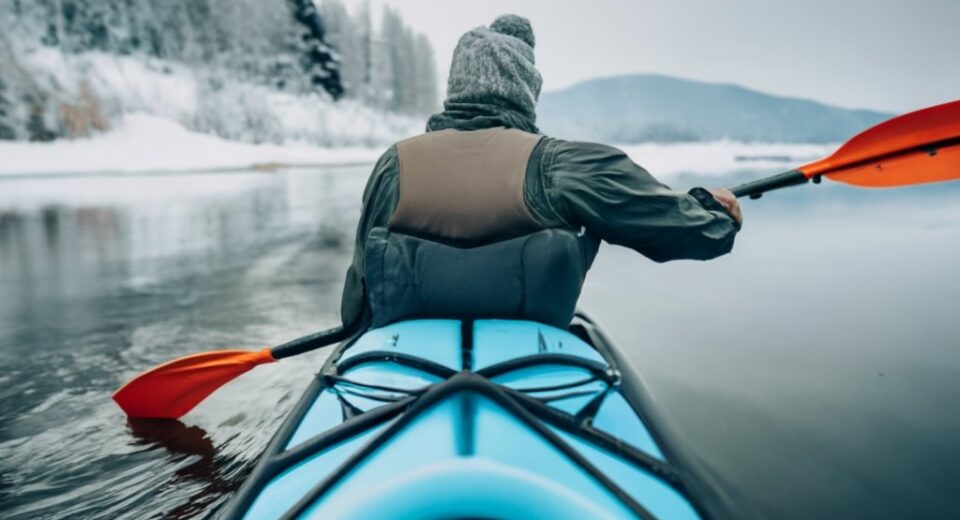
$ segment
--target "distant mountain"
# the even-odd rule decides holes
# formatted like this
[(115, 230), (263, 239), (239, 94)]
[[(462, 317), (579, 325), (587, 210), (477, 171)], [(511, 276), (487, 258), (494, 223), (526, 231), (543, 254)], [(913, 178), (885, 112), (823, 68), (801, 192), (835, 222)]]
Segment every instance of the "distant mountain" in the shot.
[(722, 139), (746, 141), (819, 143), (843, 141), (855, 133), (892, 116), (881, 112), (840, 108), (809, 100), (776, 96), (734, 85), (706, 83), (659, 75), (642, 74), (589, 80), (560, 91), (546, 92), (541, 95), (538, 111), (539, 126), (546, 134), (569, 139), (592, 140), (614, 143), (700, 141)]

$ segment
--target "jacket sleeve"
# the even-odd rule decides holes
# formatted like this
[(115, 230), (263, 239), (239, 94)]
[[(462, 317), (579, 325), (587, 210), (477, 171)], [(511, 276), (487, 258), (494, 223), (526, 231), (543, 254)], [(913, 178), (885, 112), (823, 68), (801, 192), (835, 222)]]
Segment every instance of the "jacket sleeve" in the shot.
[(386, 225), (396, 205), (396, 174), (398, 166), (396, 148), (392, 147), (383, 154), (375, 165), (364, 191), (361, 215), (357, 229), (352, 262), (347, 271), (341, 302), (341, 316), (343, 327), (349, 328), (364, 317), (368, 305), (364, 277), (364, 253), (367, 236), (372, 228)]
[(696, 188), (689, 193), (677, 192), (662, 184), (620, 150), (606, 145), (552, 140), (540, 164), (545, 196), (554, 213), (572, 227), (585, 227), (609, 243), (629, 247), (658, 262), (680, 259), (710, 259), (730, 252), (740, 226), (731, 217), (705, 190)]

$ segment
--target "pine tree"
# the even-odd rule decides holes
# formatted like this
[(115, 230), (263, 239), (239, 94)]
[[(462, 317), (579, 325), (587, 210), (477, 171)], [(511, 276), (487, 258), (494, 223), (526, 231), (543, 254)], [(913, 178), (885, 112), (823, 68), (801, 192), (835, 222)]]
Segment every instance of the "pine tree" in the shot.
[(394, 94), (394, 64), (391, 58), (390, 48), (392, 44), (388, 39), (388, 32), (384, 30), (386, 19), (381, 23), (381, 31), (372, 35), (371, 42), (371, 74), (368, 94), (370, 103), (375, 107), (387, 110), (392, 109)]
[(360, 55), (362, 74), (362, 83), (364, 90), (368, 89), (372, 79), (373, 49), (374, 36), (373, 31), (369, 0), (365, 0), (361, 5), (360, 9), (357, 15), (357, 36), (360, 43)]
[[(83, 55), (91, 51), (133, 58), (155, 58), (191, 71), (200, 89), (199, 104), (218, 114), (206, 119), (198, 113), (193, 121), (207, 120), (197, 126), (222, 129), (225, 134), (230, 132), (224, 112), (236, 112), (249, 120), (240, 125), (264, 126), (263, 136), (274, 130), (257, 118), (269, 118), (269, 108), (263, 94), (245, 96), (259, 87), (231, 89), (230, 83), (254, 83), (299, 94), (324, 91), (333, 99), (347, 96), (390, 111), (419, 114), (433, 110), (436, 103), (436, 74), (430, 42), (407, 26), (395, 10), (384, 10), (382, 24), (375, 30), (368, 1), (362, 2), (352, 16), (341, 0), (322, 0), (320, 12), (311, 0), (0, 0), (0, 50), (7, 46), (9, 63), (0, 54), (0, 135), (4, 137), (45, 139), (67, 127), (63, 107), (82, 106), (83, 70), (67, 71), (66, 77), (78, 77), (76, 84), (62, 83), (59, 77), (32, 76), (37, 73), (18, 66), (16, 58), (50, 46), (66, 56), (67, 67), (100, 62)], [(223, 91), (240, 97), (234, 100), (223, 100)], [(92, 92), (101, 95), (110, 104), (110, 92)]]
[(414, 108), (417, 113), (428, 114), (438, 109), (438, 85), (436, 65), (434, 57), (434, 52), (429, 40), (425, 35), (421, 34), (416, 37), (414, 48), (414, 62), (413, 67), (415, 71), (414, 86), (416, 97)]
[(320, 11), (326, 30), (326, 40), (336, 52), (340, 65), (340, 73), (345, 95), (354, 98), (360, 97), (364, 84), (365, 68), (362, 37), (358, 29), (358, 25), (349, 15), (346, 8), (340, 0), (323, 0)]
[(332, 50), (325, 41), (325, 31), (323, 23), (312, 0), (288, 0), (292, 8), (294, 20), (305, 30), (302, 37), (303, 51), (302, 63), (305, 71), (314, 85), (322, 86), (335, 100), (343, 95), (343, 87), (340, 80), (339, 65)]
[[(3, 77), (0, 75), (0, 140), (15, 140), (17, 136), (13, 119), (13, 112), (14, 108), (10, 98), (10, 86), (5, 82)], [(2, 54), (4, 49), (0, 46), (0, 69), (5, 70), (6, 60)], [(2, 45), (3, 41), (0, 41), (0, 45)]]
[(403, 82), (408, 71), (406, 67), (408, 63), (409, 49), (406, 43), (405, 27), (399, 15), (394, 9), (386, 7), (383, 12), (381, 27), (381, 45), (380, 50), (383, 54), (382, 58), (387, 66), (383, 68), (390, 74), (380, 77), (382, 87), (384, 107), (390, 110), (400, 112), (407, 108), (406, 104), (409, 93), (409, 87)]

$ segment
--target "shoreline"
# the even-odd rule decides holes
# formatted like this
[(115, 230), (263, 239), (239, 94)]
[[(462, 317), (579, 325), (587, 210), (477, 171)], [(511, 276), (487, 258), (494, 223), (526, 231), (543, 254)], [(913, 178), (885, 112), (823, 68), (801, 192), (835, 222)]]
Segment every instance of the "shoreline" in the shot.
[(278, 144), (258, 144), (228, 140), (215, 135), (192, 131), (169, 119), (141, 113), (125, 115), (118, 126), (113, 130), (82, 139), (52, 141), (47, 143), (0, 141), (0, 180), (23, 180), (47, 178), (101, 177), (258, 172), (269, 172), (283, 169), (372, 164), (383, 153), (380, 145), (341, 147), (320, 147), (302, 143)]
[(96, 178), (100, 177), (111, 178), (120, 177), (124, 178), (176, 176), (211, 175), (237, 174), (268, 175), (289, 170), (294, 170), (328, 168), (343, 168), (367, 166), (373, 166), (375, 160), (358, 160), (356, 161), (296, 163), (257, 163), (246, 165), (231, 165), (201, 168), (186, 167), (175, 169), (113, 170), (95, 170), (0, 173), (0, 183), (6, 182), (30, 180), (46, 180)]
[[(373, 165), (390, 144), (375, 144), (347, 147), (321, 147), (300, 143), (278, 144), (257, 144), (227, 140), (218, 136), (192, 131), (169, 119), (141, 113), (126, 115), (116, 129), (84, 139), (54, 141), (47, 143), (0, 141), (0, 181), (18, 181), (46, 179), (168, 176), (198, 174), (255, 173), (261, 174), (295, 169), (347, 167)], [(750, 143), (734, 141), (712, 141), (687, 143), (655, 143), (615, 145), (657, 178), (674, 178), (686, 172), (709, 176), (722, 176), (736, 171), (777, 172), (822, 156), (834, 150), (832, 145), (793, 143)]]

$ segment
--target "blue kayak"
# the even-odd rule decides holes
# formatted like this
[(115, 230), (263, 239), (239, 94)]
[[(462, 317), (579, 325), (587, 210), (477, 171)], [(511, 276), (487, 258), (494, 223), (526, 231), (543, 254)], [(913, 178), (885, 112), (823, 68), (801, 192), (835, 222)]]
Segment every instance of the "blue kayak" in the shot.
[(568, 331), (533, 322), (502, 320), (409, 320), (369, 331), (337, 347), (269, 445), (256, 468), (226, 510), (227, 518), (264, 519), (291, 518), (344, 519), (550, 518), (555, 519), (617, 518), (697, 519), (705, 516), (692, 498), (681, 472), (657, 433), (641, 383), (622, 356), (589, 318), (579, 314)]

